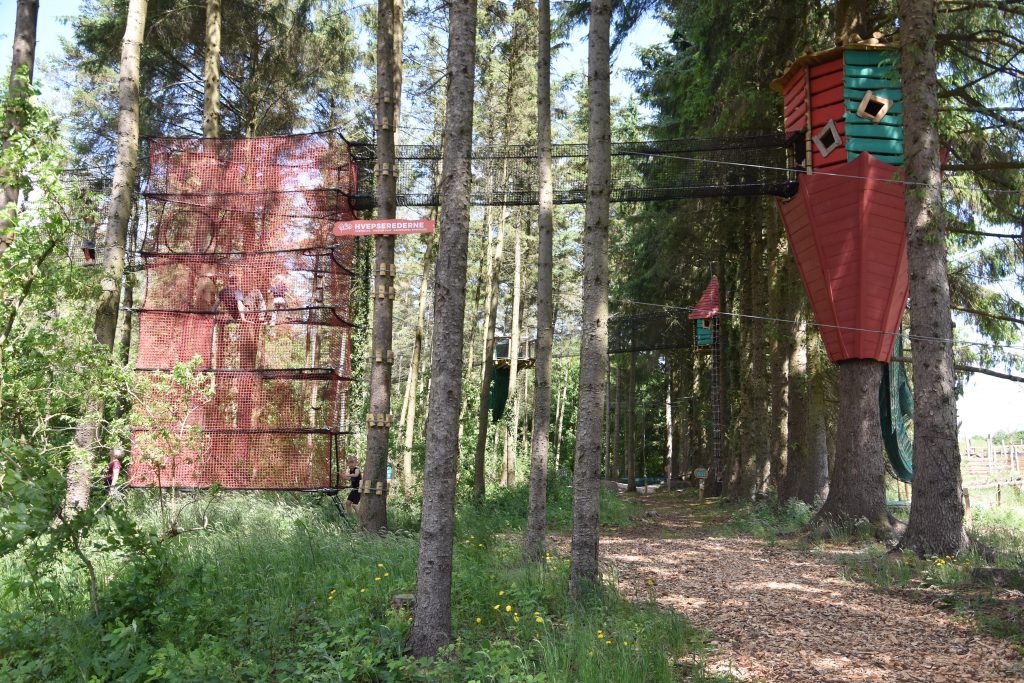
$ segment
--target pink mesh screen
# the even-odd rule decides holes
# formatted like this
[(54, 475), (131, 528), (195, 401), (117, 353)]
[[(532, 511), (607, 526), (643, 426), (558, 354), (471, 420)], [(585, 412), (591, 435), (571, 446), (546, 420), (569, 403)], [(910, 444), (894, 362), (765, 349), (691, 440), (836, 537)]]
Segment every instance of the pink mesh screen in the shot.
[[(346, 432), (351, 333), (350, 298), (354, 240), (332, 236), (333, 222), (354, 218), (347, 199), (354, 190), (354, 170), (347, 143), (337, 134), (313, 134), (240, 140), (160, 139), (151, 140), (146, 229), (142, 250), (145, 267), (145, 298), (139, 313), (140, 329), (137, 368), (152, 380), (138, 397), (129, 480), (134, 485), (263, 489), (320, 489), (338, 485), (339, 436)], [(185, 395), (165, 380), (175, 365), (197, 357), (206, 390)]]

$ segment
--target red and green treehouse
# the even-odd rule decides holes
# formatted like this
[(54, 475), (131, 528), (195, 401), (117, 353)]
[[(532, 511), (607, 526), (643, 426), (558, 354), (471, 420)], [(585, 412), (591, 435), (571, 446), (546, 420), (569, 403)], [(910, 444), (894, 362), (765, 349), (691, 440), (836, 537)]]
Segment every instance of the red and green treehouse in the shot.
[[(873, 359), (883, 363), (891, 361), (908, 293), (904, 191), (902, 180), (903, 148), (902, 94), (898, 50), (878, 43), (877, 37), (863, 42), (845, 45), (799, 58), (772, 85), (784, 98), (785, 131), (802, 136), (804, 145), (798, 145), (797, 164), (803, 171), (795, 197), (778, 201), (792, 249), (829, 357), (834, 363), (854, 359)], [(890, 457), (899, 478), (910, 479), (910, 449), (902, 414), (912, 411), (904, 381), (890, 382), (892, 370), (887, 370), (882, 389), (882, 431)]]

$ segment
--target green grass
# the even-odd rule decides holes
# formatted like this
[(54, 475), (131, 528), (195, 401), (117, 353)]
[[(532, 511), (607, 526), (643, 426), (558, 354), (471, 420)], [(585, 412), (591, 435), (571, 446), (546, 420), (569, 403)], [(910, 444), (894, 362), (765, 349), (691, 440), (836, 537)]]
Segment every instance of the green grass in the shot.
[[(412, 617), (390, 607), (391, 596), (414, 589), (417, 503), (393, 501), (392, 532), (384, 537), (365, 536), (340, 523), (335, 508), (313, 496), (233, 493), (216, 495), (207, 512), (211, 528), (165, 541), (156, 562), (140, 563), (96, 549), (91, 553), (100, 579), (99, 615), (91, 614), (83, 574), (71, 558), (44, 576), (28, 577), (18, 557), (0, 558), (0, 681), (13, 681), (438, 681), (512, 681), (705, 680), (700, 664), (706, 638), (677, 615), (650, 605), (633, 605), (605, 586), (583, 605), (567, 598), (568, 561), (554, 555), (535, 565), (522, 563), (517, 539), (525, 521), (525, 487), (497, 491), (478, 505), (459, 499), (454, 564), (452, 616), (456, 641), (442, 657), (416, 661), (402, 652)], [(571, 517), (571, 494), (557, 482), (551, 489), (550, 520), (558, 529)], [(609, 496), (601, 502), (605, 523), (624, 523), (633, 509), (619, 497)], [(145, 525), (156, 526), (153, 498), (138, 491), (126, 502)], [(182, 526), (199, 524), (197, 505)], [(687, 667), (674, 666), (676, 657), (691, 662)]]

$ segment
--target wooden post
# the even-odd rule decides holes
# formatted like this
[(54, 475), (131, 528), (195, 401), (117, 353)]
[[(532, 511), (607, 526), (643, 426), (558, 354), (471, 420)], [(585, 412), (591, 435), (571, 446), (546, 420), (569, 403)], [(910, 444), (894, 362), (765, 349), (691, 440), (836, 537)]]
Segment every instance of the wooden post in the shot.
[(990, 433), (987, 438), (987, 455), (988, 471), (989, 475), (994, 475), (994, 457), (992, 437)]
[(969, 489), (963, 488), (964, 514), (964, 524), (965, 528), (971, 528), (973, 525), (970, 500)]
[(997, 506), (1001, 506), (1001, 483), (997, 484), (996, 488), (997, 492)]

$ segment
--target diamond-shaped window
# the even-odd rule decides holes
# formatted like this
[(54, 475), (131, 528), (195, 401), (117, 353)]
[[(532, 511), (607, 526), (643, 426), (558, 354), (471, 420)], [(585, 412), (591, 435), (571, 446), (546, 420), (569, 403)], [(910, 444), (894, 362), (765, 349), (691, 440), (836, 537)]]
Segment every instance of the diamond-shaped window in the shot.
[(857, 116), (869, 120), (873, 123), (877, 124), (885, 117), (893, 103), (891, 99), (879, 97), (869, 89), (865, 94), (860, 103), (857, 110)]
[(822, 157), (827, 157), (834, 151), (842, 146), (842, 140), (834, 121), (830, 119), (816, 136), (813, 137), (813, 141)]

